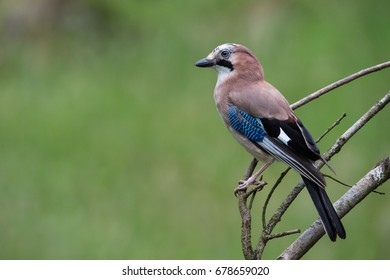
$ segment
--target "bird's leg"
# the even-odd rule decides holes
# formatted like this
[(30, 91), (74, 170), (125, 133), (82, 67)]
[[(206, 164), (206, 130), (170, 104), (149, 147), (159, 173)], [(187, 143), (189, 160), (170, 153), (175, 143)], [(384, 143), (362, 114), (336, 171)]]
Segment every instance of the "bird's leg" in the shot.
[(273, 160), (269, 160), (253, 175), (246, 180), (240, 180), (239, 182), (239, 186), (235, 188), (234, 192), (236, 195), (238, 191), (245, 190), (256, 181), (256, 178), (270, 166), (273, 162)]

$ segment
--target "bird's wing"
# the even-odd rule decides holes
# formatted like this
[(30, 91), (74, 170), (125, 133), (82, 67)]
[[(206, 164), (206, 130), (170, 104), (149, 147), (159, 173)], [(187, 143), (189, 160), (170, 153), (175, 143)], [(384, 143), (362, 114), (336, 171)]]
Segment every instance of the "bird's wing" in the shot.
[[(260, 82), (250, 84), (246, 83), (241, 84), (239, 83), (234, 85), (237, 90), (225, 89), (223, 90), (229, 91), (229, 99), (230, 103), (236, 106), (240, 109), (257, 118), (266, 118), (270, 119), (274, 118), (280, 120), (287, 120), (293, 112), (290, 108), (288, 102), (278, 90), (270, 84), (264, 81), (258, 81)], [(229, 83), (226, 87), (232, 86)]]
[(314, 161), (319, 159), (326, 163), (332, 172), (335, 172), (321, 155), (318, 147), (315, 141), (309, 132), (291, 109), (287, 101), (281, 93), (269, 83), (263, 81), (247, 87), (245, 92), (233, 93), (230, 97), (231, 103), (240, 110), (260, 120), (266, 133), (273, 138), (275, 138), (296, 151), (297, 153)]
[(333, 173), (335, 173), (333, 169), (320, 153), (318, 146), (313, 138), (310, 133), (302, 123), (295, 115), (291, 115), (290, 119), (284, 120), (273, 119), (265, 118), (261, 118), (265, 131), (272, 137), (276, 138), (302, 155), (314, 161), (319, 159), (324, 162)]
[(321, 174), (314, 166), (310, 158), (307, 157), (289, 145), (285, 141), (288, 136), (279, 134), (277, 137), (273, 136), (274, 132), (268, 133), (268, 130), (264, 127), (263, 119), (255, 117), (252, 115), (240, 109), (234, 105), (229, 105), (227, 112), (230, 125), (238, 132), (242, 134), (260, 148), (270, 154), (277, 159), (283, 162), (294, 169), (303, 176), (314, 182), (325, 189), (325, 182)]
[(282, 120), (266, 118), (261, 118), (264, 128), (271, 137), (277, 138), (281, 141), (286, 145), (292, 148), (297, 151), (297, 152), (314, 161), (320, 158), (320, 153), (315, 141), (311, 135), (298, 118), (292, 117), (286, 120)]

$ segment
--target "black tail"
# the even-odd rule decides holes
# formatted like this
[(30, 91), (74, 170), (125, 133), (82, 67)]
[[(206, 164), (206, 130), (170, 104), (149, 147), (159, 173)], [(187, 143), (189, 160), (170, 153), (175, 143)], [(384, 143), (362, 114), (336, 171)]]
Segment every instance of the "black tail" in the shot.
[(329, 237), (331, 241), (336, 241), (337, 236), (343, 239), (347, 238), (346, 237), (346, 233), (344, 228), (325, 190), (317, 185), (313, 182), (302, 176), (302, 178), (307, 188), (324, 226), (324, 228)]

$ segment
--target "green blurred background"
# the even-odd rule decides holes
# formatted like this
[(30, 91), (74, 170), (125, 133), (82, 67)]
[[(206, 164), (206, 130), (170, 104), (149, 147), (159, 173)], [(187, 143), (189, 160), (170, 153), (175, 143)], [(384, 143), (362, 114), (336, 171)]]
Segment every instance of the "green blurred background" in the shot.
[[(233, 190), (252, 159), (229, 135), (216, 111), (212, 94), (216, 78), (215, 71), (194, 68), (194, 62), (204, 57), (217, 45), (227, 42), (243, 43), (255, 52), (265, 68), (266, 78), (293, 102), (330, 83), (364, 68), (390, 60), (390, 1), (286, 1), (201, 1), (39, 0), (2, 0), (0, 7), (0, 259), (241, 259), (240, 219)], [(389, 259), (390, 225), (390, 198), (373, 193), (343, 219), (348, 235), (346, 240), (332, 243), (325, 237), (306, 255), (305, 259)], [(360, 116), (390, 89), (390, 70), (384, 70), (355, 81), (296, 111), (316, 138), (345, 111), (349, 117), (319, 144), (323, 152)], [(389, 152), (389, 112), (386, 108), (356, 135), (331, 162), (340, 180), (352, 185)], [(318, 216), (305, 190), (286, 214), (276, 231), (298, 228), (304, 230)], [(298, 180), (298, 175), (291, 173), (275, 194), (268, 213), (275, 209)], [(292, 236), (269, 242), (264, 258), (273, 259), (296, 238)], [(334, 201), (348, 189), (328, 180), (330, 197)], [(276, 164), (264, 175), (271, 184), (285, 167), (281, 164)], [(255, 224), (253, 236), (257, 242), (262, 198), (255, 202)], [(386, 192), (389, 182), (379, 189)]]

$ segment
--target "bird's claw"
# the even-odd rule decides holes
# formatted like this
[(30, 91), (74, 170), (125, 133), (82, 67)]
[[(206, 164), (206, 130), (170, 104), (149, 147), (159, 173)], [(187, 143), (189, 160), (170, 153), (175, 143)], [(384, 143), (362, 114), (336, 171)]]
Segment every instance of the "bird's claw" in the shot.
[(234, 189), (234, 193), (236, 197), (238, 193), (238, 192), (242, 191), (246, 191), (250, 185), (253, 185), (257, 190), (255, 191), (261, 190), (264, 185), (265, 185), (263, 181), (259, 180), (253, 180), (250, 178), (247, 180), (241, 180), (239, 181), (239, 185)]
[(247, 180), (241, 180), (239, 181), (239, 185), (234, 189), (234, 193), (236, 197), (237, 195), (237, 193), (241, 191), (246, 191), (246, 190), (250, 185), (254, 183), (254, 181), (249, 179)]

